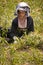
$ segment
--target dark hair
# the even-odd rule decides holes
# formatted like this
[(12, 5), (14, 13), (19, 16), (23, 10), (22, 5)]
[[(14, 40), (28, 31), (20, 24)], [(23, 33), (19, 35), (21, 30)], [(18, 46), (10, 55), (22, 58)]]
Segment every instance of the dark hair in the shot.
[[(20, 9), (19, 11), (18, 9), (17, 13), (19, 14)], [(26, 10), (25, 13), (27, 14)]]

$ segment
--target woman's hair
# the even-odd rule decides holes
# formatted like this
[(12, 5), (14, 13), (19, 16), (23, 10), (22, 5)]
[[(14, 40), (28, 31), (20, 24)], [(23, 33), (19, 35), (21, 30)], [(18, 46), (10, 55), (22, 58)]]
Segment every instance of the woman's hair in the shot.
[[(18, 10), (17, 12), (19, 15), (20, 10)], [(27, 11), (24, 12), (27, 13)]]

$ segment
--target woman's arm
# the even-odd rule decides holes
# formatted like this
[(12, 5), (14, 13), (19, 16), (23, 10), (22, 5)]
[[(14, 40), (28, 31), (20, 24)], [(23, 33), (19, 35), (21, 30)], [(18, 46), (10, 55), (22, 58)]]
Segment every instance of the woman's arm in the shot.
[(12, 22), (11, 29), (8, 35), (9, 38), (13, 38), (14, 36), (15, 34), (16, 36), (17, 24), (17, 18), (15, 18)]
[(33, 33), (34, 29), (34, 25), (32, 17), (30, 17), (32, 16), (28, 17), (28, 32), (31, 32), (32, 31)]

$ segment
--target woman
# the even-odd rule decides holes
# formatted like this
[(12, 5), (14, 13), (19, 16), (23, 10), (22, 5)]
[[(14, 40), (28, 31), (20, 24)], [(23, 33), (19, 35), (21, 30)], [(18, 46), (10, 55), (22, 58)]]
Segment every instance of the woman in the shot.
[(8, 36), (9, 38), (13, 38), (15, 36), (21, 37), (24, 33), (24, 30), (27, 34), (32, 31), (33, 33), (34, 29), (33, 20), (31, 16), (29, 15), (30, 13), (30, 8), (27, 3), (23, 2), (22, 2), (18, 4), (16, 8), (16, 13), (17, 17), (13, 20), (11, 28), (11, 31), (9, 35)]

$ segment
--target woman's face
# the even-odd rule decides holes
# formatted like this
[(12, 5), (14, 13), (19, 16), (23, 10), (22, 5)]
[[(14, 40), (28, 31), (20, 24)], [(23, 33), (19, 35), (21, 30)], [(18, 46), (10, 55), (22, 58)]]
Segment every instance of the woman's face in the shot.
[(20, 17), (24, 17), (26, 13), (25, 11), (20, 10), (18, 13), (19, 18)]

